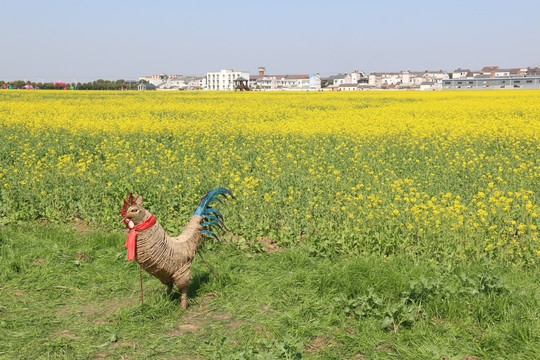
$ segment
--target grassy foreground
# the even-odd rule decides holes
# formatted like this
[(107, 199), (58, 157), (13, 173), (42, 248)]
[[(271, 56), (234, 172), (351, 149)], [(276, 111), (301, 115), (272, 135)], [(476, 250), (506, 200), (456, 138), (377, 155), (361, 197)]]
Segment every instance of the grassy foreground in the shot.
[(179, 310), (179, 296), (166, 296), (165, 287), (147, 274), (143, 274), (145, 305), (140, 304), (138, 269), (134, 262), (128, 264), (123, 246), (125, 235), (119, 232), (96, 232), (80, 227), (24, 224), (0, 227), (0, 359), (70, 358), (247, 359), (387, 359), (500, 359), (538, 358), (540, 337), (539, 315), (540, 273), (536, 267), (521, 267), (484, 262), (436, 263), (426, 257), (394, 256), (312, 256), (301, 246), (283, 250), (272, 244), (253, 244), (231, 239), (227, 245), (207, 244), (203, 255), (219, 276), (219, 281), (214, 278), (198, 257), (194, 263), (189, 308), (186, 312)]

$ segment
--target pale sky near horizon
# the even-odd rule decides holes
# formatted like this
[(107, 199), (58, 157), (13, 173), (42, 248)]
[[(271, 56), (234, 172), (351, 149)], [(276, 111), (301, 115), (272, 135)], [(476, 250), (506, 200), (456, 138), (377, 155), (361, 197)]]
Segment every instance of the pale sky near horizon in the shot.
[(0, 0), (0, 80), (13, 80), (86, 82), (98, 79), (136, 79), (140, 76), (161, 73), (191, 75), (204, 75), (208, 72), (228, 68), (256, 73), (258, 66), (265, 66), (268, 74), (320, 74), (324, 76), (356, 70), (366, 71), (439, 70), (451, 71), (457, 68), (479, 69), (484, 66), (519, 67), (540, 66), (540, 0), (468, 0), (443, 1), (439, 0), (322, 1), (318, 0), (229, 1), (105, 0), (82, 1), (66, 0)]

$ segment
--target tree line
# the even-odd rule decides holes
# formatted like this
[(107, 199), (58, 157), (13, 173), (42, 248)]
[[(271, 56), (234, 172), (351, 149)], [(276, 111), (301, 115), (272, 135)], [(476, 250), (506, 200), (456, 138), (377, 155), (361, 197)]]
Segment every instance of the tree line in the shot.
[(136, 90), (139, 83), (145, 82), (144, 80), (140, 81), (127, 81), (123, 79), (115, 80), (107, 80), (99, 79), (97, 80), (85, 83), (80, 83), (76, 82), (70, 83), (68, 82), (60, 84), (53, 82), (33, 82), (20, 80), (14, 81), (0, 81), (0, 88), (8, 88), (21, 89), (28, 85), (29, 85), (33, 88), (42, 89), (57, 89), (64, 90), (65, 88), (69, 89), (86, 90)]

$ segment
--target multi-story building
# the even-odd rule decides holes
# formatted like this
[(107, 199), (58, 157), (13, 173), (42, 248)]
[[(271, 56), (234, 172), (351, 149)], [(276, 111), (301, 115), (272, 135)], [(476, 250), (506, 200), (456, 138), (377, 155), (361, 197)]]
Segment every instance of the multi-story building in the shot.
[(468, 69), (464, 69), (458, 68), (452, 72), (452, 79), (464, 78), (468, 77), (471, 73), (472, 72)]
[(321, 90), (321, 78), (319, 74), (311, 75), (301, 74), (303, 75), (271, 75), (265, 74), (265, 67), (259, 67), (259, 74), (250, 76), (249, 79), (249, 85), (252, 90), (261, 90), (265, 91), (276, 90)]
[(345, 74), (342, 78), (338, 78), (334, 79), (333, 83), (334, 87), (339, 87), (340, 85), (347, 84), (367, 84), (368, 82), (368, 78), (363, 71), (355, 70), (355, 71)]
[(426, 70), (424, 71), (413, 71), (409, 72), (410, 76), (410, 82), (416, 85), (421, 84), (424, 82), (431, 82), (439, 84), (444, 80), (450, 78), (447, 72), (443, 70), (431, 71), (433, 70)]
[(245, 79), (249, 79), (250, 76), (248, 72), (235, 71), (232, 69), (223, 69), (219, 72), (211, 72), (207, 73), (206, 78), (206, 89), (209, 90), (231, 90), (229, 91), (235, 90), (235, 80), (241, 78)]
[(369, 85), (377, 87), (382, 87), (394, 85), (401, 84), (403, 75), (402, 72), (393, 72), (383, 73), (373, 72), (369, 74), (368, 81)]
[(157, 87), (166, 82), (171, 76), (163, 73), (159, 74), (156, 74), (152, 75), (150, 80), (149, 82)]
[(207, 78), (205, 77), (196, 77), (196, 78), (192, 80), (187, 84), (191, 87), (190, 88), (198, 90), (206, 88), (207, 80)]
[(369, 76), (369, 85), (377, 87), (410, 88), (419, 88), (421, 84), (426, 82), (440, 84), (444, 79), (448, 79), (449, 75), (445, 71), (441, 70), (435, 71), (426, 70), (424, 71), (407, 71), (383, 73), (372, 72)]

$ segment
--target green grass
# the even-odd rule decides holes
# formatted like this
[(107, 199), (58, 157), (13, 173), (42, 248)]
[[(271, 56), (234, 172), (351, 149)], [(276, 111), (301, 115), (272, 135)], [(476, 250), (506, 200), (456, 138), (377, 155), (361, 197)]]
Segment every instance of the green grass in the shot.
[(482, 262), (439, 263), (425, 257), (395, 255), (388, 257), (364, 256), (315, 256), (300, 246), (268, 253), (262, 245), (233, 240), (226, 245), (208, 244), (203, 250), (204, 256), (220, 278), (216, 280), (198, 257), (193, 264), (193, 280), (189, 290), (190, 305), (187, 311), (179, 310), (179, 294), (167, 296), (163, 285), (143, 272), (145, 304), (141, 307), (137, 264), (127, 261), (124, 247), (125, 235), (120, 232), (88, 231), (66, 226), (25, 224), (0, 227), (0, 359), (68, 358), (249, 359), (442, 359), (520, 359), (531, 359), (540, 357), (539, 287), (540, 273), (537, 268)]

